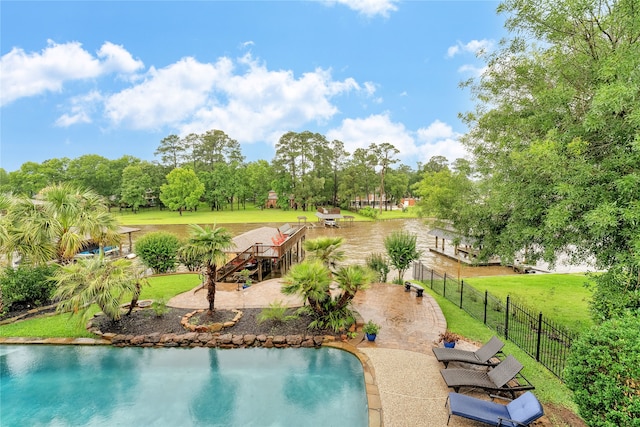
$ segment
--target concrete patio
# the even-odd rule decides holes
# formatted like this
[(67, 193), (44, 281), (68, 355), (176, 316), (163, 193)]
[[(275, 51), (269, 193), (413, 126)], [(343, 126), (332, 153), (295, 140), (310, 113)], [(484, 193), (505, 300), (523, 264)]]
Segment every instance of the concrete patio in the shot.
[[(413, 292), (406, 292), (402, 286), (387, 284), (373, 284), (370, 289), (358, 293), (353, 301), (354, 307), (365, 321), (372, 320), (382, 326), (375, 342), (363, 340), (350, 341), (361, 354), (360, 359), (370, 362), (364, 373), (370, 373), (377, 388), (378, 397), (369, 395), (370, 407), (381, 407), (381, 419), (370, 418), (371, 427), (377, 424), (387, 427), (446, 426), (448, 413), (445, 403), (449, 390), (442, 379), (439, 371), (444, 367), (434, 358), (431, 348), (437, 344), (438, 335), (446, 329), (446, 321), (438, 305), (433, 298), (426, 294), (420, 298)], [(247, 308), (264, 307), (274, 300), (283, 300), (290, 306), (301, 306), (303, 302), (299, 297), (286, 296), (280, 293), (281, 279), (273, 279), (252, 285), (248, 289), (238, 290), (235, 284), (220, 284), (216, 293), (216, 308)], [(207, 308), (206, 289), (188, 291), (168, 301), (168, 306), (184, 308)], [(481, 424), (453, 416), (448, 426), (480, 426)], [(460, 341), (462, 348), (475, 349), (473, 345)]]

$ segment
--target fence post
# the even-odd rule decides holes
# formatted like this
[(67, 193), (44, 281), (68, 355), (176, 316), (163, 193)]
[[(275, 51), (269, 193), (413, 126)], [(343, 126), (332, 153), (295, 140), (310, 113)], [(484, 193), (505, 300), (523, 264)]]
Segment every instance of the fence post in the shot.
[(446, 299), (446, 285), (447, 275), (445, 271), (443, 278), (443, 295)]
[(509, 334), (508, 336), (509, 330), (509, 316), (510, 300), (510, 296), (508, 295), (506, 299), (505, 319), (505, 338), (509, 340)]
[(460, 282), (460, 303), (459, 308), (462, 309), (463, 305), (463, 300), (464, 286), (464, 282), (462, 279)]
[(484, 305), (484, 323), (486, 326), (487, 322), (487, 315), (488, 297), (488, 290), (485, 290)]
[(537, 340), (536, 349), (536, 361), (540, 361), (540, 355), (542, 328), (542, 324), (543, 316), (542, 312), (539, 313), (538, 326)]

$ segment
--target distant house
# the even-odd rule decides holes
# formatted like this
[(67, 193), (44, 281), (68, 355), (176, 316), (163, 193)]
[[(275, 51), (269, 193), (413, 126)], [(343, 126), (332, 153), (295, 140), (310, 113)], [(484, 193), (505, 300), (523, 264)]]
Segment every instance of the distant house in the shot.
[(272, 191), (269, 191), (267, 200), (265, 204), (265, 208), (277, 208), (277, 202), (278, 198), (277, 194), (274, 190), (270, 190)]
[(416, 199), (412, 197), (408, 198), (402, 198), (400, 204), (404, 207), (408, 207), (415, 206), (416, 204)]

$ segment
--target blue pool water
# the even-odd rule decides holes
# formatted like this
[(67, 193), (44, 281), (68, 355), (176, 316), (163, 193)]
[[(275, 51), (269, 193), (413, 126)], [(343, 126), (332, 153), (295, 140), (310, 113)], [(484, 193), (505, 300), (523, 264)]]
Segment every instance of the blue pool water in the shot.
[(362, 364), (352, 354), (336, 349), (265, 349), (259, 348), (226, 350), (202, 348), (184, 349), (166, 349), (31, 345), (27, 346), (0, 346), (0, 425), (4, 427), (15, 426), (315, 426), (368, 426), (368, 414)]

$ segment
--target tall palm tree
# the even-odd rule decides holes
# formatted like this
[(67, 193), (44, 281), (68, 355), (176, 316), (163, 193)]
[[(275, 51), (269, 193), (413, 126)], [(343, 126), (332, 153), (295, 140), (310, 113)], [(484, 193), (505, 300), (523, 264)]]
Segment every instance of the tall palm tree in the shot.
[(70, 312), (74, 314), (80, 314), (82, 321), (86, 321), (91, 303), (96, 303), (105, 315), (114, 320), (118, 320), (121, 316), (120, 305), (124, 296), (130, 293), (135, 293), (138, 276), (137, 271), (130, 260), (122, 258), (114, 261), (108, 261), (101, 255), (91, 258), (81, 259), (74, 263), (62, 266), (55, 272), (53, 277), (57, 284), (57, 289), (53, 297), (62, 300), (56, 310), (60, 312)]
[(217, 265), (225, 261), (226, 256), (224, 251), (233, 246), (232, 236), (226, 228), (205, 226), (204, 228), (196, 224), (189, 224), (189, 231), (190, 234), (186, 244), (180, 250), (182, 256), (199, 261), (204, 266), (205, 270), (207, 289), (208, 290), (207, 297), (209, 304), (209, 315), (214, 311), (216, 287), (216, 275)]

